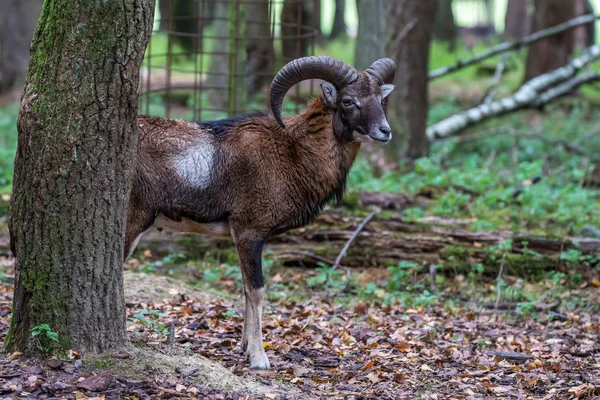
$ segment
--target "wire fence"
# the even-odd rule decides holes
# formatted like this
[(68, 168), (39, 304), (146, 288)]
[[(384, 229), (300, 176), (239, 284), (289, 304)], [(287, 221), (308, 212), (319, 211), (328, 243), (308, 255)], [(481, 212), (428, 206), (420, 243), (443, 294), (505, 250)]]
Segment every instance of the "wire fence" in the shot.
[[(142, 68), (141, 91), (141, 111), (147, 114), (170, 116), (183, 116), (197, 120), (216, 119), (234, 115), (255, 108), (264, 108), (267, 98), (267, 89), (277, 70), (292, 59), (313, 54), (318, 31), (318, 1), (313, 0), (160, 0), (158, 14)], [(286, 109), (297, 111), (306, 96), (314, 92), (313, 84), (309, 82), (308, 86), (298, 85), (290, 97), (293, 101), (286, 103)]]

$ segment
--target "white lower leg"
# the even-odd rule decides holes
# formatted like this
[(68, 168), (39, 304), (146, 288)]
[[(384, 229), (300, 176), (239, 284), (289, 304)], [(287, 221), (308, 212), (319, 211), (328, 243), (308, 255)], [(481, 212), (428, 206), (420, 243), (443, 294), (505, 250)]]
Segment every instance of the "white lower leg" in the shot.
[(245, 293), (245, 307), (244, 320), (241, 344), (242, 351), (246, 352), (248, 347), (248, 342), (249, 322), (251, 313), (250, 302), (250, 301), (246, 292)]
[[(264, 298), (264, 288), (256, 289), (252, 289), (246, 288), (246, 300), (247, 304), (246, 308), (247, 312), (244, 324), (244, 333), (247, 345), (246, 354), (250, 361), (251, 369), (270, 369), (270, 364), (264, 350), (261, 325), (262, 325), (262, 305)], [(241, 340), (243, 345), (244, 339)]]

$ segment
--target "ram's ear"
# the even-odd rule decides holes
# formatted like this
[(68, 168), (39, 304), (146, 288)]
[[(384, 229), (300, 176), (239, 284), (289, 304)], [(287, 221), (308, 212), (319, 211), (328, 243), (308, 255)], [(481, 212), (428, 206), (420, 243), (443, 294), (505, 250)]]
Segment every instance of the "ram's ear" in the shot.
[(337, 107), (337, 93), (336, 89), (332, 84), (327, 82), (323, 82), (321, 85), (323, 96), (326, 106), (332, 109), (336, 109)]
[(391, 84), (385, 84), (381, 86), (382, 93), (382, 97), (385, 98), (395, 89), (395, 85)]

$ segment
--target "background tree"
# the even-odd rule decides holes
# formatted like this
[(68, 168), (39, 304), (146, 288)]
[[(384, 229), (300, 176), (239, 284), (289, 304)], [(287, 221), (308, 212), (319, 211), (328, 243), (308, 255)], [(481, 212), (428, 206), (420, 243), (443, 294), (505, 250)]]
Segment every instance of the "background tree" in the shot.
[(123, 344), (126, 338), (122, 267), (126, 210), (136, 158), (138, 131), (137, 121), (139, 69), (152, 27), (154, 8), (154, 0), (125, 0), (87, 1), (46, 0), (32, 44), (31, 61), (18, 119), (19, 140), (16, 158), (10, 219), (11, 247), (16, 256), (16, 276), (12, 323), (4, 345), (10, 351), (32, 351), (31, 328), (46, 323), (60, 335), (61, 346), (86, 351), (101, 351)]
[(248, 2), (246, 9), (246, 50), (247, 58), (245, 67), (247, 78), (247, 91), (249, 96), (255, 94), (265, 86), (269, 84), (272, 79), (273, 66), (271, 61), (274, 53), (273, 42), (271, 35), (269, 20), (269, 3)]
[[(575, 42), (577, 46), (582, 47), (588, 47), (595, 44), (595, 23), (590, 23), (583, 26), (579, 27), (575, 29)], [(594, 8), (589, 0), (576, 0), (576, 14), (577, 16), (590, 14), (594, 14)]]
[(345, 34), (347, 29), (345, 21), (345, 14), (346, 0), (335, 0), (335, 10), (333, 23), (330, 35), (330, 39), (333, 39), (337, 37), (341, 34)]
[(429, 50), (433, 33), (436, 0), (402, 0), (391, 2), (383, 0), (358, 0), (359, 22), (356, 51), (356, 67), (363, 69), (380, 57), (391, 57), (396, 62), (397, 68), (395, 84), (396, 88), (390, 96), (390, 105), (389, 120), (392, 127), (394, 137), (392, 143), (386, 147), (394, 159), (407, 156), (412, 159), (428, 155), (429, 143), (425, 135), (428, 106), (428, 74)]
[(449, 43), (451, 51), (455, 48), (458, 31), (455, 21), (452, 5), (452, 0), (437, 0), (436, 5), (434, 31), (434, 37), (441, 41)]
[(373, 61), (386, 55), (386, 47), (389, 34), (387, 27), (389, 20), (385, 17), (389, 9), (389, 4), (383, 0), (356, 0), (359, 19), (358, 20), (358, 28), (355, 58), (355, 67), (359, 69), (365, 69), (370, 66)]
[(506, 37), (516, 39), (524, 36), (530, 33), (531, 25), (531, 17), (529, 12), (531, 7), (531, 0), (508, 0), (508, 2), (505, 17), (505, 27), (504, 34)]
[(0, 0), (0, 94), (5, 93), (17, 88), (20, 90), (23, 84), (27, 69), (29, 58), (29, 48), (38, 17), (39, 17), (43, 0)]
[[(288, 39), (282, 39), (282, 53), (285, 58), (290, 60), (296, 58), (308, 55), (312, 41), (312, 38), (305, 34), (309, 33), (304, 27), (317, 30), (317, 35), (320, 36), (320, 1), (290, 0), (285, 0), (283, 6), (281, 14), (281, 33), (282, 37), (288, 37)], [(305, 36), (300, 39), (290, 37), (299, 35)], [(319, 12), (314, 11), (316, 6)]]
[[(568, 62), (573, 53), (575, 42), (575, 31), (572, 29), (534, 43), (529, 49), (526, 66), (525, 81), (562, 66)], [(576, 1), (550, 0), (535, 0), (535, 9), (532, 19), (532, 31), (536, 31), (550, 27), (566, 21), (576, 16)]]

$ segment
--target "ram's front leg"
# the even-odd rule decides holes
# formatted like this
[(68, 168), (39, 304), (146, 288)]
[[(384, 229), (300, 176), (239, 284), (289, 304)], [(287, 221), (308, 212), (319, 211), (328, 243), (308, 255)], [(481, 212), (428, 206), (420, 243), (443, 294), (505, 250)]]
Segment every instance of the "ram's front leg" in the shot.
[(233, 234), (240, 261), (240, 266), (243, 276), (246, 308), (241, 346), (249, 360), (252, 369), (270, 369), (270, 364), (264, 350), (262, 335), (262, 307), (265, 294), (264, 281), (262, 271), (261, 259), (264, 242), (264, 238), (252, 233), (243, 231), (236, 231), (235, 228)]

